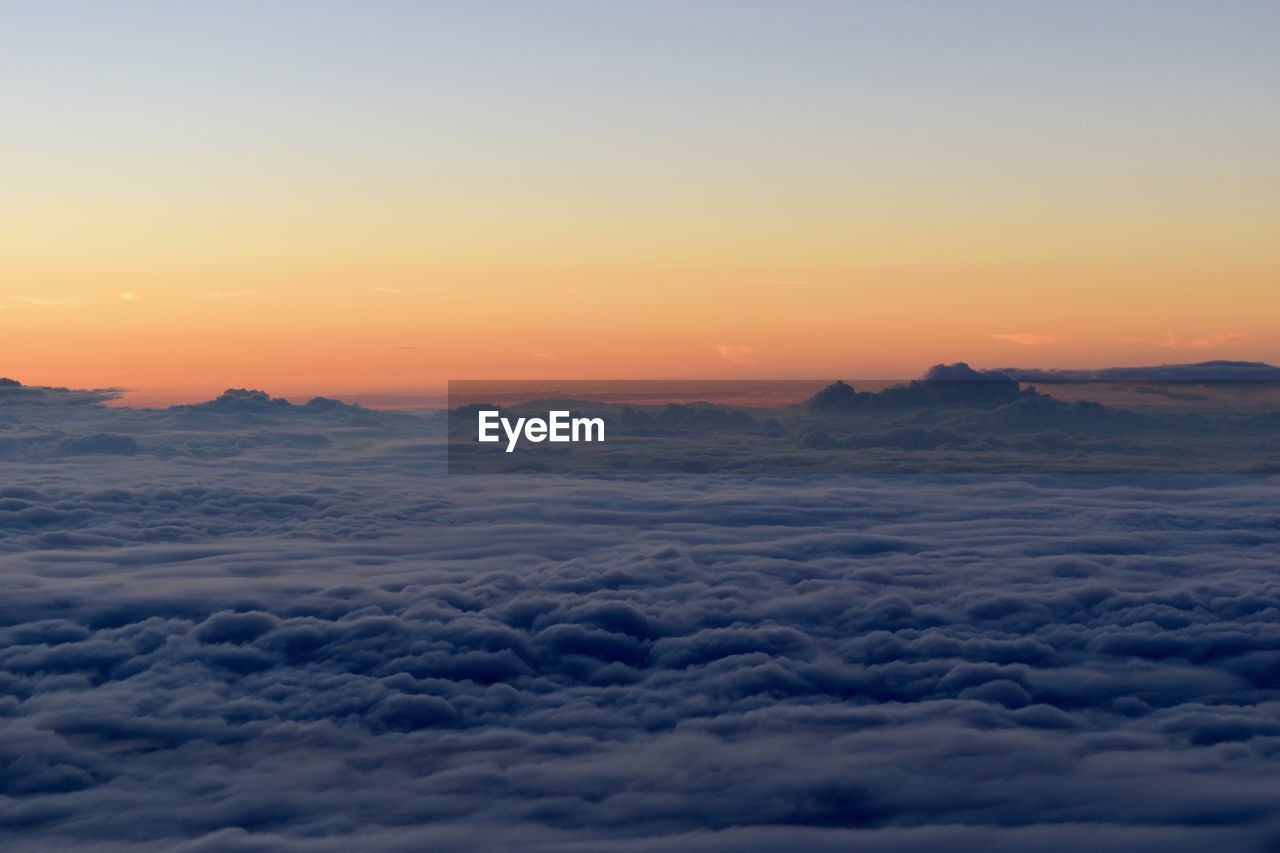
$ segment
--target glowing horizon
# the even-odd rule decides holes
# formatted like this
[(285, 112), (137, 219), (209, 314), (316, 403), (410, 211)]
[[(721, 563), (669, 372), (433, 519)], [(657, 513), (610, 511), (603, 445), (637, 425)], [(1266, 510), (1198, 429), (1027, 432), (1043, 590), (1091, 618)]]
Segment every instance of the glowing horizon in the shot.
[(982, 367), (1092, 367), (1231, 359), (1280, 362), (1280, 240), (1280, 120), (1269, 101), (1280, 75), (1280, 12), (1272, 3), (993, 4), (913, 10), (901, 4), (658, 3), (629, 7), (564, 2), (484, 11), (445, 4), (230, 4), (202, 9), (153, 3), (10, 4), (0, 14), (0, 104), (13, 130), (0, 138), (0, 373), (30, 384), (129, 388), (154, 401), (202, 400), (228, 387), (254, 386), (281, 395), (423, 392), (454, 378), (793, 378), (918, 375), (931, 364), (963, 360)]

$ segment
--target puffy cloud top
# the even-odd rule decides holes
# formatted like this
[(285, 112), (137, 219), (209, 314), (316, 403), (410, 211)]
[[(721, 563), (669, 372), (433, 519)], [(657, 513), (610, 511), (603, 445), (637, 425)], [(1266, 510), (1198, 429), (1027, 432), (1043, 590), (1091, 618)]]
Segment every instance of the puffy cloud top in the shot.
[(1271, 783), (1280, 737), (1280, 540), (1273, 478), (1132, 478), (443, 477), (443, 419), (289, 406), (246, 392), (231, 401), (288, 413), (248, 420), (201, 408), (150, 413), (66, 406), (0, 427), (32, 435), (132, 437), (137, 455), (89, 452), (0, 461), (0, 717), (0, 844), (13, 849), (195, 850), (610, 849), (1080, 849), (1266, 849), (1280, 841), (1280, 794)]

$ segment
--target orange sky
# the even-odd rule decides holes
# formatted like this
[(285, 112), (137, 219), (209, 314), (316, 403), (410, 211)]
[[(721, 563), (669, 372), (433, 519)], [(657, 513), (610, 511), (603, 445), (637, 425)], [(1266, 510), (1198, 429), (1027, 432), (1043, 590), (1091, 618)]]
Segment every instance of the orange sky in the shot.
[(1079, 12), (1005, 16), (957, 46), (944, 21), (918, 21), (886, 4), (875, 16), (816, 5), (786, 16), (714, 3), (694, 14), (663, 3), (642, 14), (566, 4), (534, 21), (385, 6), (357, 21), (330, 7), (300, 22), (281, 12), (239, 6), (235, 22), (190, 9), (149, 14), (141, 30), (86, 4), (75, 17), (11, 12), (0, 106), (15, 131), (0, 137), (0, 373), (33, 384), (130, 387), (153, 403), (204, 397), (233, 385), (292, 395), (431, 390), (453, 377), (909, 377), (936, 361), (968, 360), (978, 366), (1096, 366), (1239, 358), (1280, 362), (1280, 136), (1270, 98), (1280, 77), (1266, 34), (1277, 28), (1265, 5), (1131, 22), (1084, 3)]

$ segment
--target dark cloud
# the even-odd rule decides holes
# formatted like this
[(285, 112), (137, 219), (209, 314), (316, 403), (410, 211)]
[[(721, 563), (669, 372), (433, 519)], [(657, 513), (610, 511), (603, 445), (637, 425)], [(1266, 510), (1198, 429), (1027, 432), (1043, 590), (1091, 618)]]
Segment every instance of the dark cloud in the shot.
[(64, 439), (60, 443), (60, 449), (67, 454), (95, 454), (132, 455), (137, 453), (139, 449), (137, 441), (130, 436), (107, 433), (98, 433), (90, 435)]
[(95, 406), (118, 398), (122, 392), (118, 389), (74, 390), (70, 389), (38, 386), (26, 386), (16, 380), (0, 377), (0, 413), (10, 414), (15, 407), (84, 406)]
[(866, 412), (882, 413), (909, 408), (963, 405), (984, 407), (1006, 405), (1024, 398), (1039, 396), (1031, 389), (1022, 389), (1018, 382), (1001, 372), (975, 370), (964, 362), (952, 364), (938, 364), (930, 368), (921, 379), (889, 386), (881, 390), (859, 392), (843, 381), (836, 382), (815, 394), (806, 405), (815, 413)]
[(1199, 381), (1221, 382), (1252, 381), (1280, 382), (1280, 368), (1261, 362), (1211, 360), (1205, 362), (1151, 366), (1092, 369), (1053, 369), (1001, 368), (1000, 372), (1017, 380), (1034, 382), (1057, 381)]

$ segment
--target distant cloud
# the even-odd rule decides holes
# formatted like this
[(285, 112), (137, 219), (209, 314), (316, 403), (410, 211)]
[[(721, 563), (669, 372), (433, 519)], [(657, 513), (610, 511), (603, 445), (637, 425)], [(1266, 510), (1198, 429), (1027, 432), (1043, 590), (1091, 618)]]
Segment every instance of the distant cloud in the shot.
[(534, 352), (532, 354), (533, 358), (539, 361), (548, 362), (557, 361), (558, 359), (555, 355), (543, 352)]
[(733, 363), (738, 363), (742, 364), (753, 363), (755, 359), (753, 348), (747, 345), (723, 344), (717, 345), (717, 351), (721, 359)]
[(988, 336), (993, 339), (1028, 347), (1048, 345), (1056, 342), (1056, 337), (1051, 335), (1028, 333), (996, 333)]
[(135, 292), (124, 292), (119, 294), (119, 298), (125, 301), (136, 301), (140, 299), (140, 295)]
[(401, 289), (378, 286), (372, 286), (370, 289), (376, 292), (387, 294), (399, 295), (405, 292)]
[(18, 301), (28, 305), (47, 307), (74, 307), (89, 304), (92, 300), (81, 297), (21, 297)]
[(247, 289), (245, 290), (225, 290), (207, 291), (202, 294), (205, 298), (222, 299), (249, 297), (258, 297), (261, 293), (256, 290)]
[(1234, 332), (1224, 333), (1187, 340), (1183, 340), (1173, 332), (1167, 332), (1160, 344), (1167, 348), (1192, 349), (1211, 349), (1246, 340), (1250, 335)]

